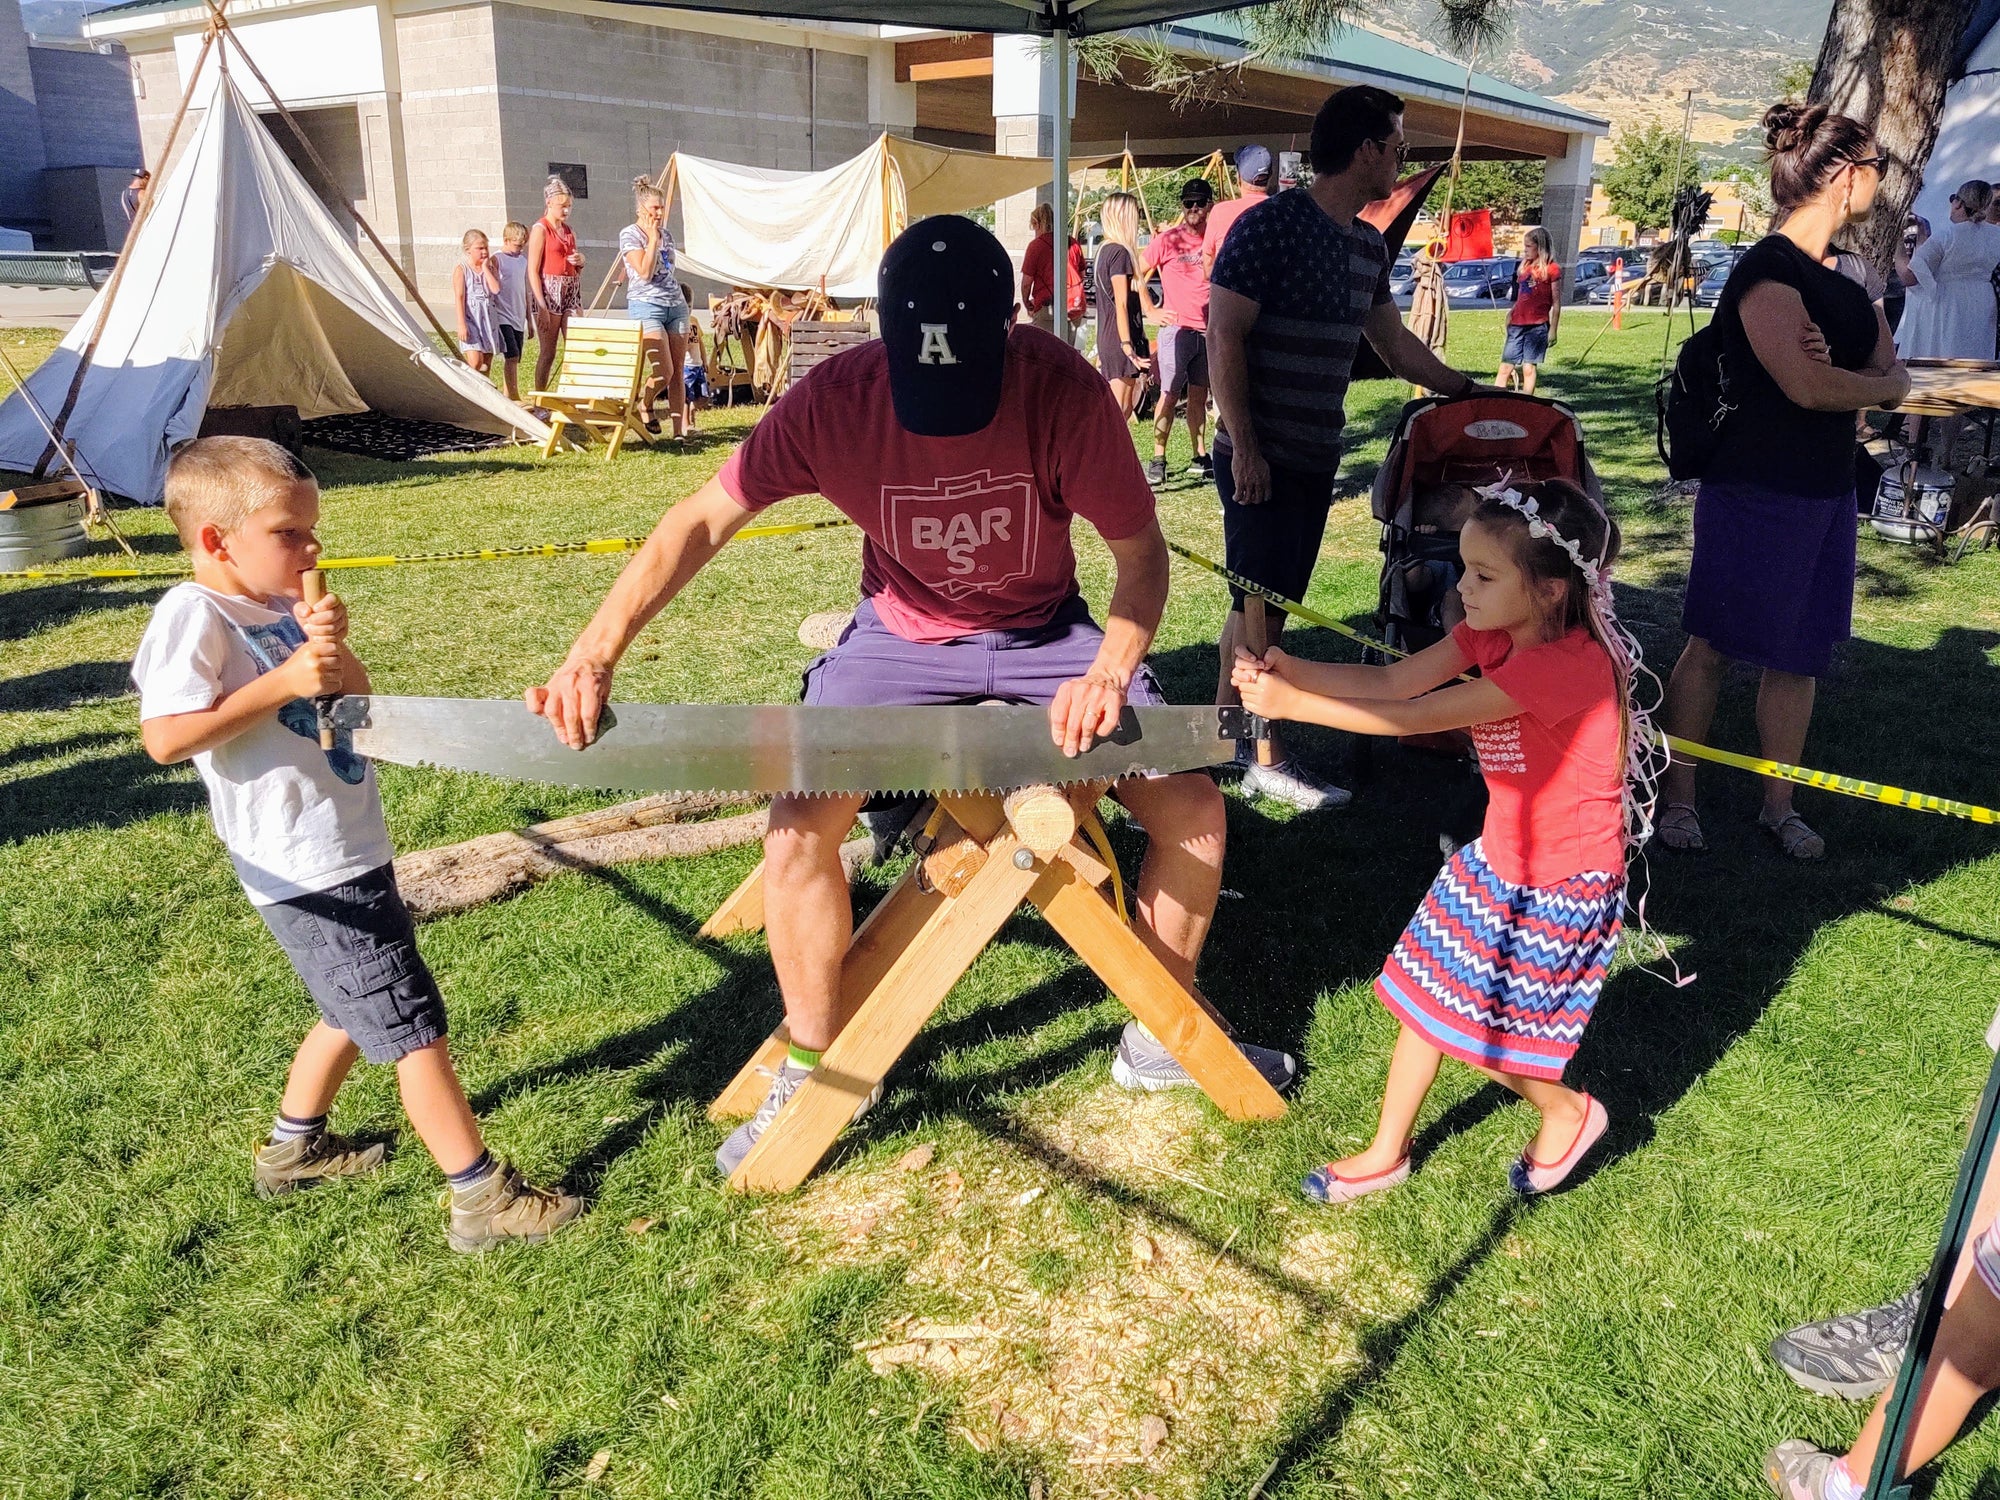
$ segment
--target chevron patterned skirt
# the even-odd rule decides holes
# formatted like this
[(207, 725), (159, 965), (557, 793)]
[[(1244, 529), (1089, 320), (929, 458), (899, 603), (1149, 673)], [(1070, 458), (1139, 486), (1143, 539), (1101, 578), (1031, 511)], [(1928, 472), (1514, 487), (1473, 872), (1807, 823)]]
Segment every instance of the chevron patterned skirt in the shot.
[(1445, 1053), (1475, 1066), (1514, 1075), (1558, 1081), (1581, 1039), (1620, 937), (1625, 891), (1624, 875), (1592, 871), (1546, 887), (1517, 886), (1496, 875), (1477, 841), (1460, 849), (1442, 870), (1388, 959), (1376, 984), (1377, 995), (1398, 1019)]

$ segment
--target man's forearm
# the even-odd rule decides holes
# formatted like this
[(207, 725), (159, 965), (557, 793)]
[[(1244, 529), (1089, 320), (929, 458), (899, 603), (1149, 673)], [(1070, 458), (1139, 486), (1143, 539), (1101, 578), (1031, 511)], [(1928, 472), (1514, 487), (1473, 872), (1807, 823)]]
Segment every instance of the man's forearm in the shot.
[(1476, 383), (1470, 377), (1441, 362), (1424, 342), (1399, 321), (1386, 342), (1387, 348), (1371, 335), (1370, 341), (1393, 373), (1409, 383), (1449, 396), (1461, 395)]
[(728, 534), (717, 535), (697, 514), (682, 514), (679, 506), (666, 513), (624, 571), (571, 649), (570, 659), (606, 669), (614, 666), (642, 629), (728, 541)]
[(1212, 392), (1218, 409), (1220, 427), (1227, 431), (1232, 445), (1240, 449), (1255, 451), (1257, 442), (1249, 417), (1247, 363), (1245, 347), (1240, 337), (1219, 337), (1211, 330), (1208, 351)]
[(1163, 544), (1156, 555), (1135, 566), (1121, 562), (1105, 625), (1104, 638), (1090, 670), (1111, 675), (1122, 688), (1128, 685), (1149, 651), (1165, 607), (1169, 583), (1167, 558)]

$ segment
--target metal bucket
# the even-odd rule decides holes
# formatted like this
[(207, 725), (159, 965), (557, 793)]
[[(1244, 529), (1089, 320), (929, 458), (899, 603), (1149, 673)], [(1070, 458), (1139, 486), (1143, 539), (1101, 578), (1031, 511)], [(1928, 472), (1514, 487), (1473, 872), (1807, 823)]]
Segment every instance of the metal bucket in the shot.
[(81, 498), (0, 511), (0, 571), (11, 571), (82, 555), (89, 544), (84, 527), (86, 501)]
[(1912, 544), (1935, 540), (1948, 529), (1955, 484), (1949, 475), (1929, 467), (1912, 471), (1907, 465), (1887, 469), (1880, 482), (1871, 520), (1874, 531), (1889, 541)]

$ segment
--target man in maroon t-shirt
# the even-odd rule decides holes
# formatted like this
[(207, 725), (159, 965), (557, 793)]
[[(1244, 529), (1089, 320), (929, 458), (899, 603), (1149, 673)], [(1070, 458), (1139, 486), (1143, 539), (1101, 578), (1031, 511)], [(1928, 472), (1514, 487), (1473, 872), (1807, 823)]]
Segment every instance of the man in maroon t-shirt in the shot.
[[(863, 530), (862, 600), (847, 633), (805, 673), (805, 702), (851, 706), (965, 703), (996, 697), (1049, 705), (1053, 739), (1073, 751), (1114, 730), (1125, 704), (1164, 702), (1144, 659), (1167, 599), (1168, 555), (1128, 431), (1100, 375), (1072, 348), (1032, 327), (1014, 326), (1013, 267), (996, 239), (968, 219), (941, 215), (913, 225), (886, 251), (879, 275), (880, 340), (833, 357), (788, 391), (713, 480), (666, 513), (546, 687), (529, 688), (526, 699), (574, 747), (590, 741), (617, 662), (642, 627), (759, 511), (789, 496), (821, 493)], [(865, 799), (860, 794), (775, 798), (765, 845), (766, 932), (784, 1001), (791, 1051), (764, 1104), (718, 1151), (718, 1168), (732, 1173), (845, 1024), (839, 971), (852, 934), (851, 896), (837, 853)], [(1222, 797), (1207, 776), (1186, 774), (1120, 782), (1116, 792), (1151, 838), (1139, 885), (1140, 935), (1177, 979), (1190, 986), (1219, 892), (1225, 830)], [(1073, 515), (1090, 521), (1111, 551), (1116, 576), (1106, 628), (1096, 627), (1078, 590), (1069, 532)], [(1134, 1021), (1122, 1038), (1112, 1074), (1124, 1086), (1148, 1090), (1192, 1084), (1170, 1052)], [(1289, 1083), (1296, 1065), (1285, 1054), (1246, 1046), (1243, 1051), (1276, 1087)]]

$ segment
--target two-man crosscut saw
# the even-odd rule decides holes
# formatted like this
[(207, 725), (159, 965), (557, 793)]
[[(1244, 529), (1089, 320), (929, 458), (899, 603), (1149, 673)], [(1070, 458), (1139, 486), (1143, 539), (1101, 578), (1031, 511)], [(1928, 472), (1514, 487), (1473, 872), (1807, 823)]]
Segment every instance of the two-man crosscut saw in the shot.
[(521, 701), (353, 695), (338, 700), (332, 711), (334, 728), (356, 753), (380, 760), (605, 790), (752, 793), (784, 795), (1008, 791), (1040, 784), (1062, 785), (1221, 766), (1234, 759), (1238, 739), (1255, 739), (1263, 723), (1239, 708), (1126, 706), (1114, 732), (1073, 757), (1054, 744), (1046, 708), (989, 705), (859, 708), (811, 705), (620, 704), (602, 711), (593, 743), (579, 751), (563, 745), (550, 724)]

